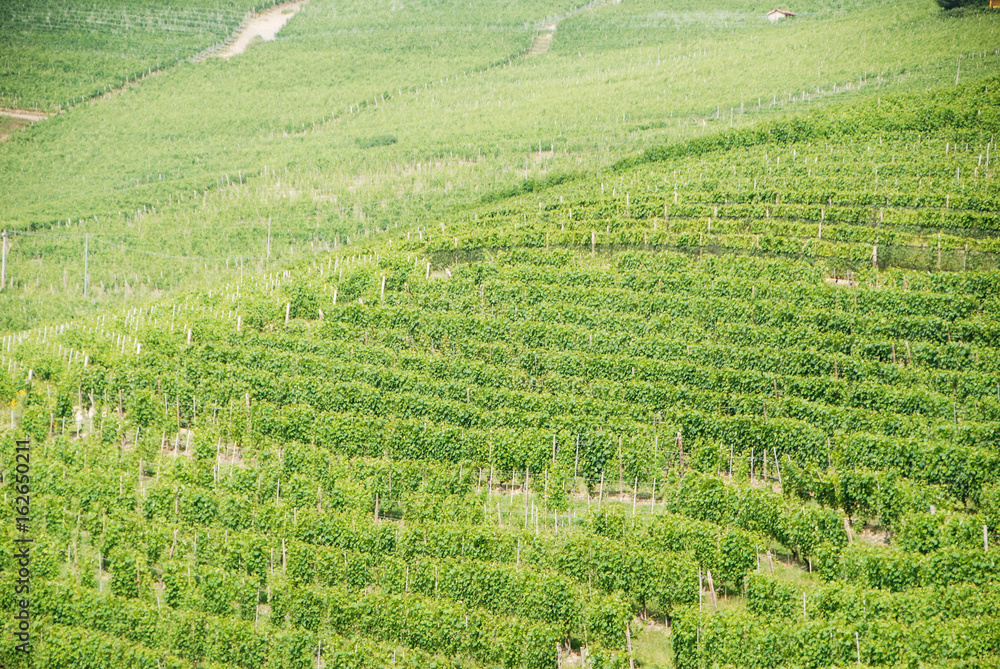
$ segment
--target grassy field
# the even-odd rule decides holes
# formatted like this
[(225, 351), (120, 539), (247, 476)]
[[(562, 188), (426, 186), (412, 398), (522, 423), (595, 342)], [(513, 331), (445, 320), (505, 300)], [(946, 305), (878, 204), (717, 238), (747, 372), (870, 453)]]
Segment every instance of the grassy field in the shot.
[[(803, 2), (793, 19), (771, 26), (757, 4), (623, 3), (337, 3), (311, 0), (272, 41), (229, 60), (179, 61), (114, 95), (74, 106), (0, 143), (0, 205), (9, 243), (0, 313), (0, 382), (4, 508), (0, 590), (11, 591), (19, 578), (13, 545), (30, 534), (32, 655), (17, 652), (17, 602), (4, 597), (0, 662), (6, 666), (196, 668), (567, 667), (992, 667), (1000, 661), (1000, 553), (1000, 294), (996, 136), (1000, 134), (997, 14), (974, 8), (942, 13), (930, 2)], [(30, 476), (17, 468), (18, 438), (31, 438)], [(531, 43), (555, 24), (550, 49), (529, 55)]]

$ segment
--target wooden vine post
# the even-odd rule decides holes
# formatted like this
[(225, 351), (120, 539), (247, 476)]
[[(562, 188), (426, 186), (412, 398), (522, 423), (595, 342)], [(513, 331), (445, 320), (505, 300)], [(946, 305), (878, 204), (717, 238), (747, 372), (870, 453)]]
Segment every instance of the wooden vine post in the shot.
[(622, 436), (619, 436), (618, 444), (618, 448), (619, 482), (619, 494), (623, 494), (624, 487), (623, 478), (623, 468), (622, 445)]
[(710, 570), (706, 570), (706, 579), (708, 584), (709, 590), (710, 599), (713, 607), (713, 612), (717, 612), (718, 609), (717, 604), (717, 598), (713, 580)]
[(681, 470), (683, 470), (683, 446), (682, 433), (679, 429), (676, 436), (675, 441), (678, 451), (678, 460)]
[(630, 627), (630, 623), (626, 623), (626, 634), (627, 648), (629, 655), (629, 663), (630, 669), (635, 669), (635, 663), (632, 643)]

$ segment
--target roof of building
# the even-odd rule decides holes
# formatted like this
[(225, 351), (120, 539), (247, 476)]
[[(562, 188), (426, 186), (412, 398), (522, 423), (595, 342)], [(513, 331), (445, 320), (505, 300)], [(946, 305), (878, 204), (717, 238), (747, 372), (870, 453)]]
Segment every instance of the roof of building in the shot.
[(779, 14), (786, 16), (797, 16), (793, 12), (783, 9), (774, 9), (767, 13), (768, 15)]

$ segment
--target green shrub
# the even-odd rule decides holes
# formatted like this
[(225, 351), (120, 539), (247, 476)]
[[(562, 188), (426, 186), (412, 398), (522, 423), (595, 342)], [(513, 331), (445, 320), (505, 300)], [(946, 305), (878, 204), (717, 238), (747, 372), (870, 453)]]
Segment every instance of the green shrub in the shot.
[(791, 617), (795, 611), (796, 592), (793, 586), (764, 573), (755, 572), (748, 575), (746, 601), (748, 610), (758, 616), (768, 616)]
[(382, 146), (388, 146), (397, 143), (398, 140), (396, 136), (392, 134), (384, 134), (365, 138), (358, 138), (356, 142), (359, 148), (364, 149)]

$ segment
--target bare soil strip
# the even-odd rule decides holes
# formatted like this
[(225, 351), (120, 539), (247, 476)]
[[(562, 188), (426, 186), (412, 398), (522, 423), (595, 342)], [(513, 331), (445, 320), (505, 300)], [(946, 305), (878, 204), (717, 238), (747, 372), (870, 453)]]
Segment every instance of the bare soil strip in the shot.
[[(289, 19), (299, 11), (307, 0), (296, 0), (277, 5), (260, 14), (248, 17), (237, 32), (218, 50), (206, 52), (194, 59), (200, 60), (206, 55), (215, 55), (227, 59), (245, 51), (252, 42), (258, 38), (264, 41), (272, 40)], [(0, 142), (8, 139), (14, 132), (31, 124), (48, 118), (50, 114), (43, 111), (0, 107), (0, 116), (14, 120), (0, 124)], [(117, 93), (135, 82), (129, 82), (122, 87), (113, 89), (88, 101), (101, 100)], [(141, 80), (158, 72), (151, 70), (148, 74), (136, 80)]]
[(29, 126), (33, 123), (47, 118), (49, 114), (35, 110), (28, 110), (8, 108), (0, 108), (0, 142), (6, 141), (10, 138), (18, 131)]
[(33, 122), (43, 120), (48, 117), (47, 113), (35, 110), (30, 110), (6, 108), (0, 108), (0, 116), (5, 116), (11, 118)]
[[(549, 20), (539, 26), (538, 30), (526, 55), (530, 56), (545, 54), (551, 46), (559, 22), (565, 20), (583, 12), (596, 8), (609, 2), (609, 0), (593, 0), (587, 4), (580, 6), (564, 14)], [(621, 0), (610, 0), (611, 4), (620, 4)]]
[(289, 19), (301, 9), (306, 0), (296, 0), (296, 1), (284, 3), (252, 17), (234, 38), (228, 46), (212, 54), (227, 59), (244, 52), (257, 37), (262, 41), (269, 41), (274, 40), (277, 34)]
[(542, 31), (535, 35), (531, 46), (528, 53), (529, 56), (542, 54), (548, 51), (552, 43), (557, 26), (553, 23), (543, 28)]

